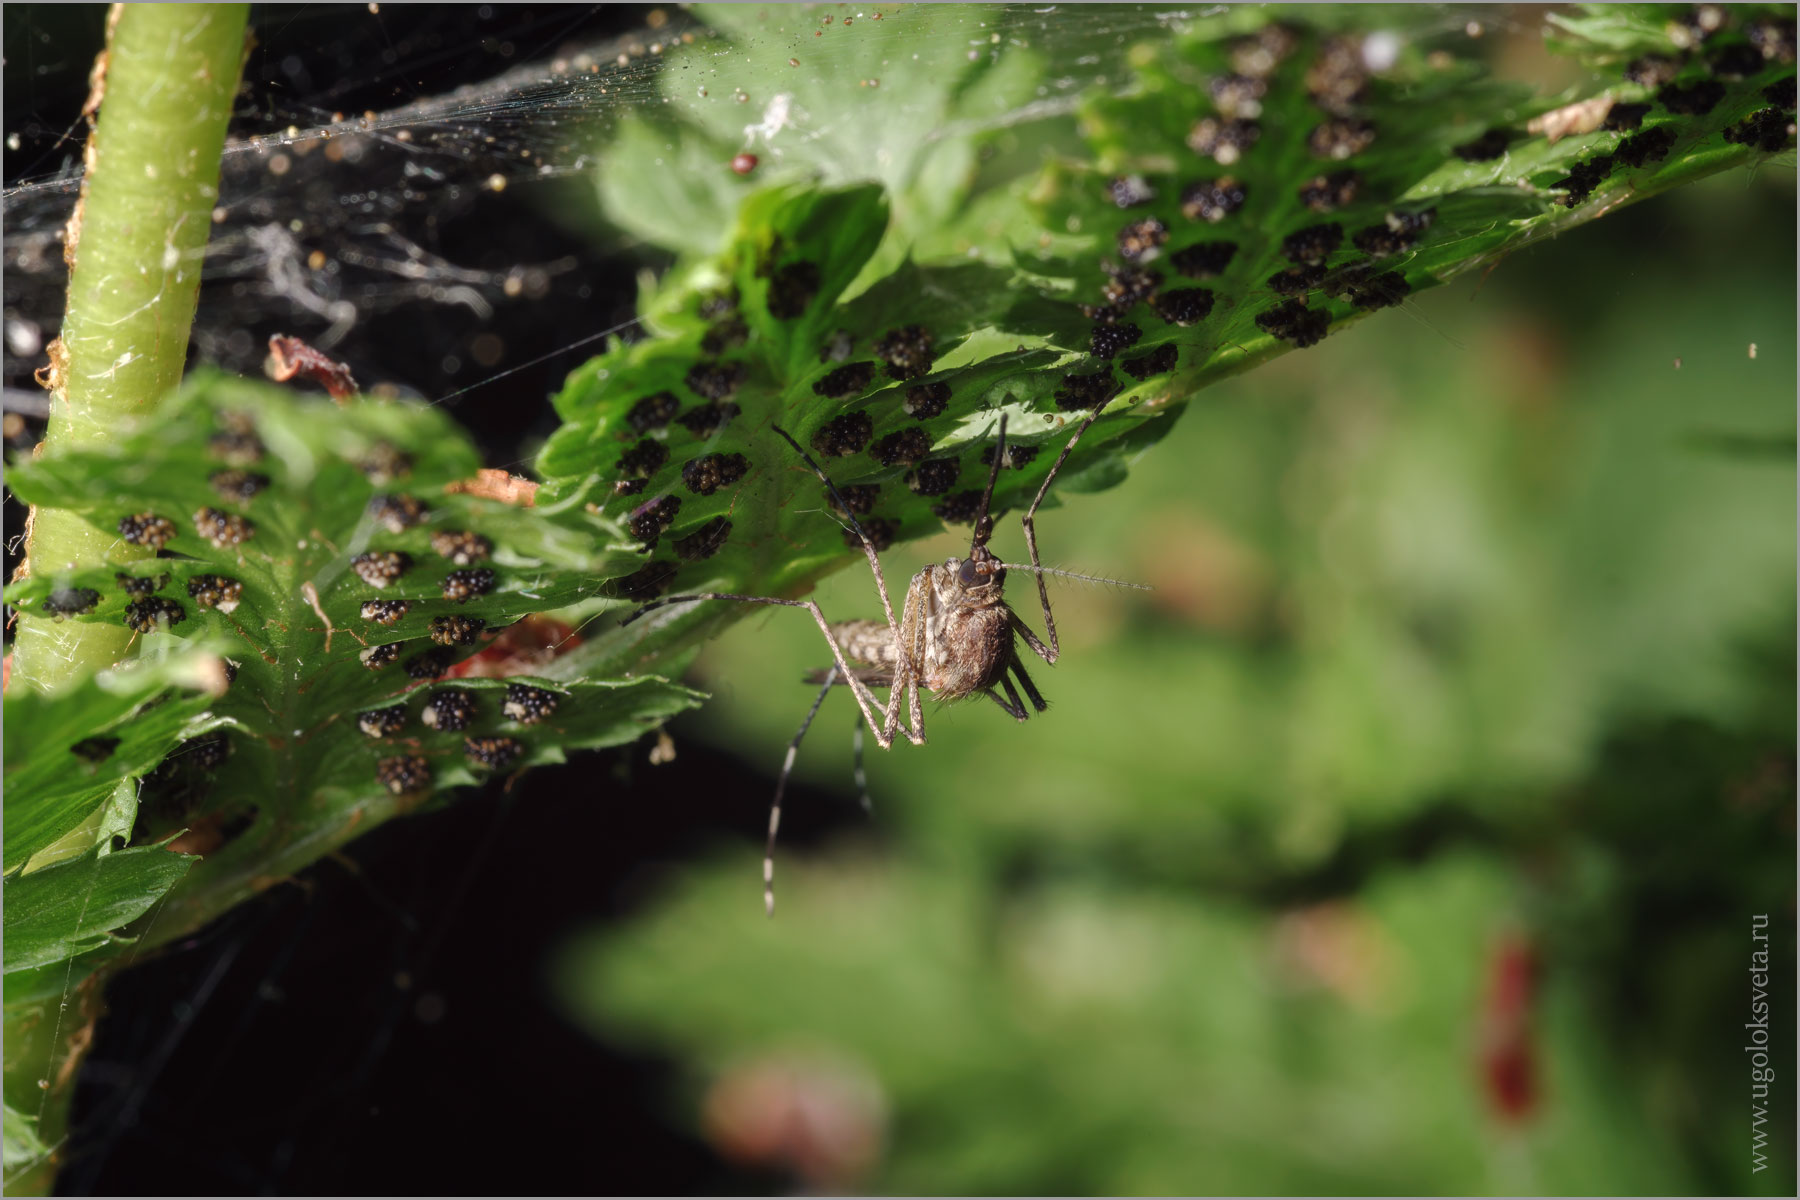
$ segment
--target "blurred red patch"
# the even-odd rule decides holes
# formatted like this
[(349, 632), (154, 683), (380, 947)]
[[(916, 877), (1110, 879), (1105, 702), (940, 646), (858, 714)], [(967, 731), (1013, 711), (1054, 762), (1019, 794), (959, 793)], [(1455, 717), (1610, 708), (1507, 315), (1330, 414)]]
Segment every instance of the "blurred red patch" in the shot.
[(793, 1174), (808, 1192), (854, 1192), (882, 1158), (886, 1142), (887, 1104), (881, 1085), (864, 1066), (834, 1054), (774, 1052), (727, 1069), (710, 1087), (702, 1103), (702, 1124), (706, 1137), (728, 1160)]
[(526, 617), (501, 631), (477, 654), (448, 668), (447, 676), (451, 678), (498, 678), (537, 673), (554, 660), (581, 644), (582, 640), (568, 624), (550, 616), (535, 614)]
[(1541, 1100), (1541, 1074), (1533, 1021), (1540, 966), (1534, 945), (1524, 936), (1510, 933), (1499, 941), (1490, 955), (1487, 990), (1482, 1017), (1480, 1058), (1485, 1092), (1496, 1114), (1505, 1121), (1519, 1123), (1532, 1118)]

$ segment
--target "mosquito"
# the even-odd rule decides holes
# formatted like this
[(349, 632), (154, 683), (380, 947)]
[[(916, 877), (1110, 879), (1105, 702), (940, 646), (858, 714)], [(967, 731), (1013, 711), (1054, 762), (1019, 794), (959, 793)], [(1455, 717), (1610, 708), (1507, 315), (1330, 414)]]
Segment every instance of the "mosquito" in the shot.
[[(801, 742), (832, 686), (848, 685), (878, 746), (888, 750), (898, 734), (917, 746), (925, 743), (921, 690), (944, 702), (984, 694), (1018, 722), (1049, 707), (1024, 667), (1018, 639), (1048, 665), (1056, 664), (1061, 650), (1044, 577), (1051, 574), (1092, 579), (1041, 565), (1033, 519), (1056, 477), (1086, 430), (1099, 418), (1097, 411), (1077, 428), (1053, 464), (1021, 522), (1031, 564), (1005, 563), (988, 546), (995, 527), (989, 511), (999, 472), (1006, 459), (1006, 414), (1000, 416), (992, 465), (967, 556), (929, 564), (912, 577), (897, 621), (875, 547), (826, 473), (785, 429), (773, 427), (824, 485), (857, 534), (873, 573), (886, 619), (828, 622), (816, 601), (722, 593), (683, 594), (650, 601), (625, 620), (626, 625), (662, 606), (707, 600), (807, 608), (828, 642), (835, 664), (807, 677), (822, 687), (786, 752), (771, 806), (763, 868), (765, 910), (773, 914), (773, 864), (782, 800)], [(1043, 640), (1007, 605), (1003, 592), (1009, 570), (1035, 574), (1046, 634)], [(874, 697), (872, 687), (889, 690), (886, 706)]]

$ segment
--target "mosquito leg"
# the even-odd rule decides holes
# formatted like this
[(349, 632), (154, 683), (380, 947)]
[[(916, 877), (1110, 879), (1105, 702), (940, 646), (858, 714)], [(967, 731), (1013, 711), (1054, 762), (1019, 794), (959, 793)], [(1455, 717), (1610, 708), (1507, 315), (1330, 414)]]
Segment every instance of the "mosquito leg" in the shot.
[(991, 500), (1006, 453), (1006, 414), (1002, 413), (998, 425), (993, 459), (987, 483), (980, 503), (979, 514), (974, 523), (971, 550), (971, 558), (975, 555), (976, 548), (985, 546), (992, 534), (994, 523), (990, 512)]
[(1000, 684), (1013, 708), (1017, 713), (1017, 719), (1021, 721), (1028, 719), (1029, 712), (1020, 701), (1018, 694), (1014, 688), (1012, 680), (1003, 674), (1000, 680)]
[(1014, 612), (1011, 616), (1011, 623), (1013, 627), (1023, 638), (1031, 650), (1050, 663), (1055, 663), (1055, 653), (1043, 643), (1023, 620)]
[(859, 805), (866, 814), (872, 813), (872, 801), (868, 788), (864, 762), (863, 724), (859, 720), (853, 727), (853, 778), (857, 789)]
[(1000, 682), (1009, 699), (1003, 699), (992, 688), (984, 689), (983, 694), (991, 699), (1016, 720), (1022, 722), (1028, 719), (1029, 714), (1020, 702), (1011, 680), (1003, 676)]
[(909, 585), (904, 604), (897, 650), (898, 665), (894, 677), (894, 689), (890, 691), (890, 715), (897, 715), (902, 689), (907, 694), (912, 729), (918, 734), (914, 744), (924, 744), (922, 707), (919, 691), (920, 674), (925, 657), (927, 632), (937, 615), (937, 605), (927, 572), (920, 572)]
[[(919, 694), (919, 674), (925, 657), (926, 630), (936, 615), (936, 600), (925, 573), (921, 572), (909, 586), (902, 619), (903, 640), (900, 644), (900, 659), (908, 666), (905, 676), (896, 675), (896, 685), (907, 688), (910, 717), (916, 730), (922, 731), (922, 706)], [(899, 692), (890, 692), (891, 703)]]
[[(1100, 415), (1098, 410), (1078, 427), (1055, 461), (1021, 522), (1033, 568), (1042, 567), (1035, 538), (1034, 518), (1053, 481), (1081, 437)], [(1044, 575), (1039, 571), (1037, 575), (1037, 584), (1046, 625), (1048, 648), (1037, 642), (1031, 646), (1046, 662), (1053, 665), (1059, 656), (1059, 646)]]
[(772, 426), (773, 430), (789, 443), (807, 466), (823, 483), (849, 521), (864, 549), (876, 582), (887, 621), (895, 639), (899, 642), (899, 629), (875, 548), (850, 507), (825, 472), (787, 431), (778, 426)]
[(1036, 688), (1026, 672), (1022, 663), (1015, 654), (1009, 668), (1016, 676), (1019, 684), (1038, 713), (1046, 712), (1048, 705)]
[[(782, 799), (796, 759), (800, 743), (816, 717), (837, 676), (836, 666), (827, 670), (823, 684), (801, 725), (789, 744), (778, 777), (774, 796), (771, 803), (763, 868), (765, 910), (768, 916), (773, 916), (774, 901), (773, 882), (775, 846), (780, 823)], [(857, 728), (860, 745), (861, 726), (859, 722)]]
[[(898, 724), (898, 691), (890, 691), (890, 704), (884, 709), (849, 666), (816, 601), (751, 596), (722, 593), (698, 593), (663, 598), (648, 602), (622, 621), (620, 625), (628, 625), (655, 609), (676, 603), (705, 600), (722, 600), (808, 609), (818, 625), (833, 653), (837, 670), (849, 685), (881, 748), (890, 749), (896, 726), (915, 744), (922, 744), (923, 736)], [(882, 712), (882, 719), (877, 719), (876, 712)]]
[[(806, 465), (824, 485), (850, 522), (864, 550), (873, 574), (891, 635), (897, 647), (902, 644), (900, 625), (896, 619), (876, 550), (850, 507), (827, 474), (787, 431), (779, 426), (771, 426), (795, 451)], [(916, 746), (924, 743), (921, 718), (915, 714), (911, 730), (898, 723), (899, 689), (890, 690), (889, 706), (885, 713), (889, 723), (884, 737), (878, 733), (878, 743), (887, 748), (897, 727)], [(834, 651), (841, 666), (843, 662), (841, 654), (837, 654), (834, 642)], [(866, 716), (869, 708), (865, 704), (864, 709)]]

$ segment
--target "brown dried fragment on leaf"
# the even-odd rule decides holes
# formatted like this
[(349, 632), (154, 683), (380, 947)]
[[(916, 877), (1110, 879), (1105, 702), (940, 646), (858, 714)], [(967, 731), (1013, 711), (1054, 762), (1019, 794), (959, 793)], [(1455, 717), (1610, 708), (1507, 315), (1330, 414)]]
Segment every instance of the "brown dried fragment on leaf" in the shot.
[[(110, 48), (105, 48), (97, 54), (89, 75), (89, 90), (79, 115), (87, 119), (91, 128), (104, 100), (106, 88), (106, 80), (110, 57)], [(109, 42), (113, 21), (109, 20), (108, 28)]]
[(264, 365), (265, 372), (274, 382), (285, 383), (297, 378), (320, 384), (334, 400), (341, 404), (357, 393), (359, 389), (347, 365), (337, 361), (298, 338), (283, 334), (274, 334), (269, 339), (269, 353)]
[(1527, 124), (1528, 133), (1543, 135), (1548, 143), (1553, 144), (1565, 137), (1590, 133), (1600, 128), (1614, 104), (1615, 98), (1609, 95), (1601, 95), (1561, 107), (1533, 118)]
[(450, 482), (445, 488), (446, 493), (470, 495), (520, 507), (534, 507), (538, 483), (522, 477), (511, 476), (506, 470), (495, 468), (483, 468), (478, 470), (474, 478)]
[[(40, 387), (48, 391), (57, 392), (66, 386), (68, 367), (68, 351), (62, 339), (58, 337), (51, 340), (44, 348), (48, 361), (34, 371), (33, 378)], [(73, 243), (65, 238), (65, 254)]]

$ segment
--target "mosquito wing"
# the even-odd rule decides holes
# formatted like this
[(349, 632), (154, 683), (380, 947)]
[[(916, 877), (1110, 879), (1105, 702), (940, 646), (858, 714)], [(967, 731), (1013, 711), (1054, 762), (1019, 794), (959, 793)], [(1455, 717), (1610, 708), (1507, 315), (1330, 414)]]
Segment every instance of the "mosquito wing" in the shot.
[[(889, 688), (893, 686), (892, 672), (885, 668), (853, 668), (852, 673), (858, 682), (870, 688)], [(823, 668), (810, 671), (804, 679), (808, 683), (820, 685), (825, 684), (827, 675), (835, 673), (833, 685), (848, 684), (842, 672), (832, 668)]]

